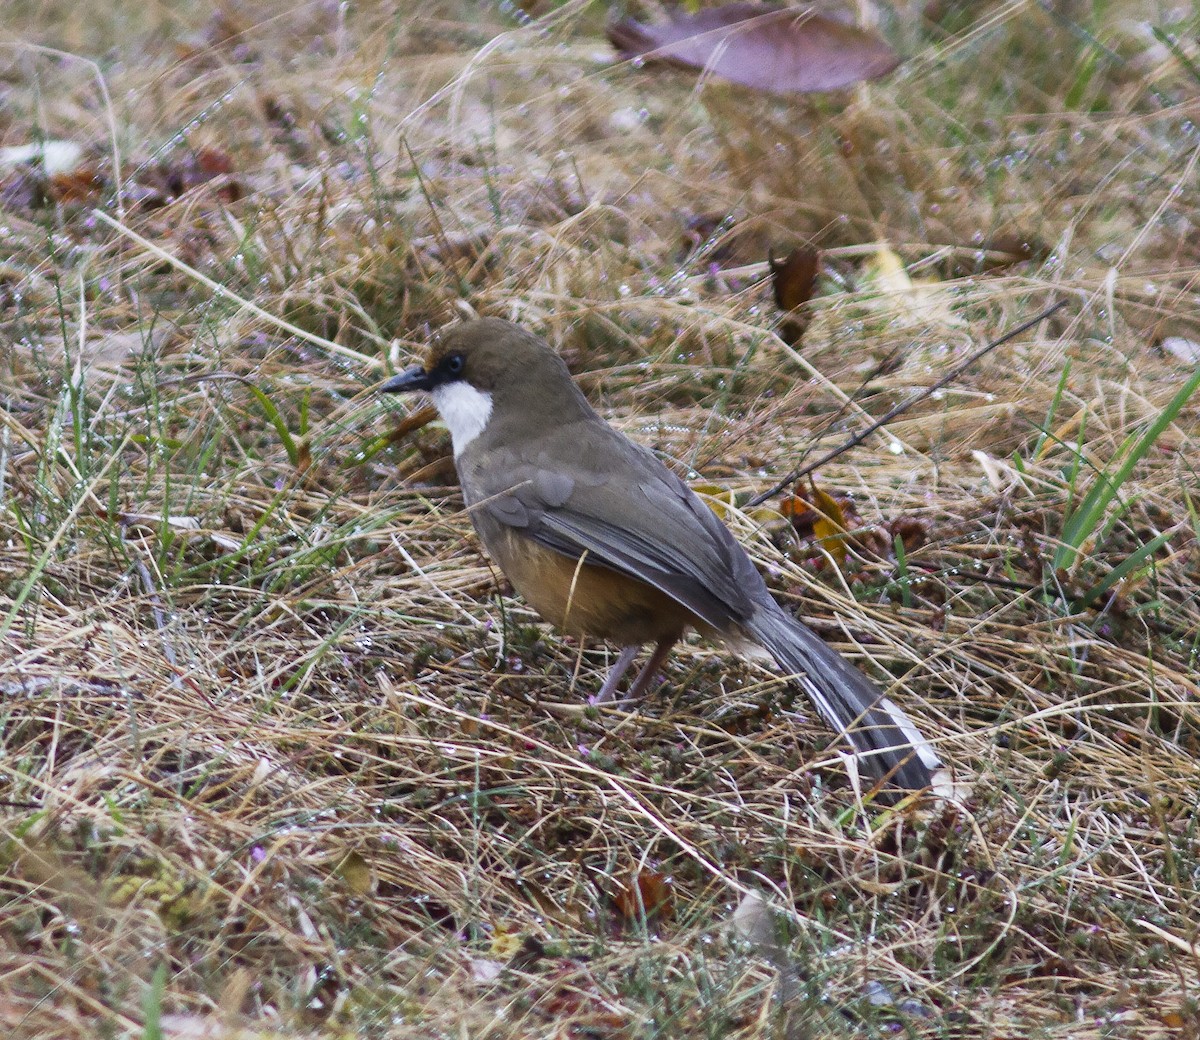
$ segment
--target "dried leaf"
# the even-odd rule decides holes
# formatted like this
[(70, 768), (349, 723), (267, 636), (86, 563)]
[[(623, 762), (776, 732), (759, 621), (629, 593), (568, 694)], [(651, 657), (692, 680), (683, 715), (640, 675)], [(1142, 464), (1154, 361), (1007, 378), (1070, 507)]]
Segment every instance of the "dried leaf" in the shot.
[(674, 913), (674, 891), (672, 878), (655, 871), (642, 870), (634, 873), (623, 882), (613, 897), (614, 910), (628, 923), (642, 920), (670, 920)]
[(757, 525), (765, 527), (781, 526), (786, 523), (786, 519), (781, 511), (766, 505), (751, 508), (746, 510), (746, 516)]
[(891, 545), (898, 536), (907, 554), (911, 554), (928, 543), (929, 537), (929, 525), (924, 521), (918, 518), (901, 516), (890, 521), (887, 526), (888, 530), (892, 536)]
[(806, 309), (800, 310), (814, 295), (819, 267), (819, 255), (817, 251), (806, 247), (799, 247), (783, 260), (778, 262), (769, 257), (769, 265), (772, 273), (774, 295), (777, 306), (789, 314), (779, 325), (779, 335), (788, 345), (795, 346), (800, 342), (811, 321), (811, 312)]
[(953, 311), (953, 299), (946, 287), (935, 279), (912, 279), (908, 274), (903, 260), (886, 243), (877, 249), (875, 255), (864, 265), (859, 286), (866, 291), (873, 290), (881, 295), (879, 299), (872, 302), (875, 309), (885, 311), (900, 325), (930, 325), (961, 326), (964, 320)]
[(702, 483), (691, 486), (691, 490), (702, 498), (718, 517), (727, 521), (736, 505), (734, 492), (715, 484)]
[[(0, 198), (10, 208), (35, 209), (51, 204), (94, 205), (113, 189), (113, 181), (103, 167), (92, 164), (81, 165), (84, 149), (69, 142), (46, 142), (45, 146), (23, 146), (0, 150), (0, 173), (8, 174), (0, 183)], [(232, 203), (241, 198), (244, 189), (234, 175), (234, 163), (230, 154), (216, 148), (201, 148), (171, 158), (137, 167), (122, 184), (124, 202), (129, 209), (153, 209), (165, 206), (199, 185), (219, 179), (215, 194), (220, 200)]]
[(341, 861), (334, 871), (345, 883), (352, 894), (361, 898), (371, 895), (375, 888), (376, 880), (372, 869), (364, 857), (356, 851), (350, 851)]
[(775, 302), (780, 311), (792, 311), (808, 302), (814, 294), (819, 268), (819, 254), (817, 250), (806, 247), (798, 247), (781, 261), (769, 259)]
[(734, 3), (689, 14), (675, 15), (670, 22), (652, 25), (625, 18), (608, 24), (608, 39), (623, 56), (707, 71), (733, 83), (778, 94), (837, 90), (891, 72), (901, 61), (895, 51), (876, 35), (810, 9), (772, 8), (753, 3)]
[(840, 503), (830, 494), (814, 486), (804, 497), (798, 495), (784, 500), (781, 504), (781, 512), (791, 520), (798, 533), (808, 535), (820, 542), (841, 568), (847, 556), (846, 538), (849, 528), (847, 517)]
[(54, 201), (65, 204), (80, 204), (93, 202), (100, 197), (108, 182), (102, 173), (94, 167), (82, 166), (74, 170), (53, 175), (48, 182), (48, 193)]

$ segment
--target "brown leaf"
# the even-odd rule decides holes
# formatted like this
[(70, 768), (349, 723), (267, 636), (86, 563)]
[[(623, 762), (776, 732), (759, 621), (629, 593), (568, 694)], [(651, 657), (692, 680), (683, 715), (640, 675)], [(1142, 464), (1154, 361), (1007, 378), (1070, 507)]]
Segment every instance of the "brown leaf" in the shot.
[(800, 342), (811, 320), (811, 312), (807, 309), (800, 310), (813, 296), (816, 286), (819, 269), (819, 253), (814, 249), (799, 246), (780, 262), (769, 257), (768, 261), (771, 272), (774, 296), (777, 307), (789, 315), (780, 323), (779, 334), (788, 345), (795, 346)]
[(613, 908), (627, 923), (642, 920), (670, 920), (674, 912), (674, 891), (672, 878), (655, 871), (641, 870), (630, 875), (613, 896)]
[(49, 179), (49, 193), (55, 201), (62, 203), (94, 203), (107, 187), (107, 179), (94, 167), (82, 166), (70, 172), (57, 174)]
[(837, 90), (891, 72), (901, 61), (895, 51), (876, 35), (812, 10), (771, 8), (755, 3), (737, 3), (676, 16), (666, 23), (650, 25), (626, 18), (608, 24), (608, 39), (625, 57), (664, 62), (683, 67), (705, 70), (728, 81), (756, 89), (781, 94)]
[(814, 294), (819, 268), (819, 254), (817, 250), (806, 247), (798, 247), (782, 260), (769, 259), (775, 302), (780, 311), (791, 311), (808, 302)]

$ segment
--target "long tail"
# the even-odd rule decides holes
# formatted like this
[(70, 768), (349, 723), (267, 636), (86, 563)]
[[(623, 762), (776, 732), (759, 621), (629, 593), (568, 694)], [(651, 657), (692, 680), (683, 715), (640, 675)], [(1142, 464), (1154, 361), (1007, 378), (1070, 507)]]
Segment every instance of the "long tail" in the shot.
[(745, 627), (749, 635), (767, 649), (782, 668), (802, 682), (819, 715), (838, 733), (844, 735), (859, 754), (860, 765), (867, 774), (892, 786), (914, 791), (932, 786), (932, 773), (942, 765), (932, 747), (927, 743), (910, 719), (877, 688), (866, 676), (825, 643), (816, 634), (786, 614), (777, 604), (760, 607)]

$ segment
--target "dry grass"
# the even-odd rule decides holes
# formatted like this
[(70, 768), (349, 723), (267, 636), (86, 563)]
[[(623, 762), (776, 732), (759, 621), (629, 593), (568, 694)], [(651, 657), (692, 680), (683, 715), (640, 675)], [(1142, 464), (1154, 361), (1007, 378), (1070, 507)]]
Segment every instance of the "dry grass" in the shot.
[[(975, 5), (932, 22), (900, 9), (884, 25), (913, 58), (891, 79), (838, 101), (773, 101), (609, 61), (598, 7), (571, 1), (524, 28), (499, 6), (253, 3), (215, 20), (202, 4), (7, 2), (1, 64), (0, 145), (64, 138), (93, 148), (100, 173), (136, 184), (207, 147), (232, 158), (240, 200), (208, 181), (164, 207), (101, 206), (132, 237), (77, 205), (6, 198), (0, 281), (0, 686), (3, 696), (0, 1024), (13, 1037), (476, 1037), (1195, 1036), (1200, 965), (1197, 472), (1198, 406), (1190, 401), (1137, 466), (1072, 568), (1053, 572), (1066, 517), (1191, 374), (1161, 338), (1199, 339), (1196, 78), (1148, 27), (1176, 36), (1194, 64), (1195, 13), (1131, 3), (1051, 15), (1034, 3)], [(876, 531), (844, 574), (776, 526), (733, 518), (782, 597), (895, 691), (974, 790), (962, 805), (891, 811), (857, 805), (824, 731), (773, 676), (696, 643), (679, 652), (663, 691), (636, 714), (586, 709), (609, 653), (549, 636), (482, 557), (446, 472), (439, 428), (388, 442), (398, 412), (371, 389), (466, 300), (477, 312), (515, 317), (555, 342), (608, 417), (705, 481), (750, 494), (934, 379), (978, 344), (1060, 297), (1071, 306), (818, 475)], [(810, 238), (828, 250), (813, 326), (795, 349), (777, 337), (764, 258)], [(865, 275), (881, 241), (936, 287), (883, 296)], [(646, 892), (669, 876), (674, 911), (646, 921), (630, 910), (629, 877), (640, 870)], [(1009, 236), (1046, 246), (1023, 263), (987, 270), (975, 250)], [(758, 891), (778, 917), (731, 929), (735, 907)], [(1122, 585), (1104, 578), (1160, 533), (1169, 536)]]

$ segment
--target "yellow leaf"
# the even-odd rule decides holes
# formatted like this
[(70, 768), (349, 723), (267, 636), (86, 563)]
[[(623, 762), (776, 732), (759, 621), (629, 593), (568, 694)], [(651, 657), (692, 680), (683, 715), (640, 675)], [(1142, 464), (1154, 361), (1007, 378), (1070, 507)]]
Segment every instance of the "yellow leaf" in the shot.
[(865, 265), (863, 274), (864, 280), (870, 282), (875, 289), (886, 293), (910, 293), (913, 288), (913, 283), (907, 273), (903, 260), (885, 243), (878, 248), (875, 255)]
[(506, 961), (511, 960), (521, 948), (523, 943), (523, 935), (519, 932), (510, 930), (504, 924), (494, 924), (489, 952), (493, 958)]
[(769, 506), (760, 506), (747, 510), (746, 515), (753, 521), (761, 526), (778, 524), (782, 522), (786, 522), (786, 518), (782, 512)]
[(830, 554), (839, 568), (844, 565), (847, 554), (845, 539), (847, 531), (846, 519), (840, 504), (828, 493), (818, 488), (814, 484), (809, 492), (810, 506), (817, 514), (812, 526), (813, 536)]
[(874, 256), (863, 266), (861, 285), (864, 290), (874, 290), (880, 296), (870, 304), (876, 310), (888, 313), (893, 320), (902, 325), (917, 325), (940, 324), (950, 326), (961, 326), (964, 322), (953, 310), (953, 298), (949, 290), (934, 278), (912, 279), (908, 274), (903, 261), (887, 244), (879, 246)]
[(704, 500), (718, 517), (724, 520), (728, 520), (733, 509), (736, 505), (734, 492), (715, 484), (704, 483), (692, 485), (691, 489)]
[(362, 855), (355, 851), (350, 851), (341, 861), (336, 868), (335, 872), (346, 884), (352, 894), (360, 898), (368, 896), (374, 891), (375, 885), (374, 873), (369, 864)]

